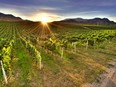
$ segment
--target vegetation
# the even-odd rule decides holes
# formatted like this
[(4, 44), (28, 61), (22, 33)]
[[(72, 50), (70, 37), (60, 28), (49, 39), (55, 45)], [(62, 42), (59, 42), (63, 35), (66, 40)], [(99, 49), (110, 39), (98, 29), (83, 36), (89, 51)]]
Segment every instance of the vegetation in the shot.
[(2, 64), (0, 68), (1, 69), (0, 76), (0, 87), (6, 87), (10, 86), (11, 87), (57, 87), (79, 87), (87, 82), (91, 82), (95, 81), (98, 77), (98, 76), (104, 72), (105, 72), (106, 68), (109, 67), (108, 62), (112, 61), (112, 59), (116, 58), (115, 51), (116, 53), (116, 26), (114, 25), (88, 25), (74, 24), (52, 23), (44, 25), (40, 24), (42, 23), (25, 22), (21, 21), (23, 22), (0, 22), (0, 59), (3, 63), (3, 67), (5, 71), (7, 77), (6, 77), (8, 82), (5, 81), (4, 78), (2, 71)]

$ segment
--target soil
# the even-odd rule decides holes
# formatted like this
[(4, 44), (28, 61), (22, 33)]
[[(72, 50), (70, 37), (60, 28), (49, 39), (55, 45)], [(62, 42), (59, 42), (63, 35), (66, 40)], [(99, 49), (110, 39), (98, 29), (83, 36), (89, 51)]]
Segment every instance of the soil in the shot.
[(110, 66), (106, 71), (104, 74), (100, 75), (100, 76), (96, 81), (96, 82), (91, 83), (93, 84), (87, 83), (81, 86), (84, 87), (116, 87), (116, 59), (113, 60), (113, 61), (109, 63), (109, 67)]

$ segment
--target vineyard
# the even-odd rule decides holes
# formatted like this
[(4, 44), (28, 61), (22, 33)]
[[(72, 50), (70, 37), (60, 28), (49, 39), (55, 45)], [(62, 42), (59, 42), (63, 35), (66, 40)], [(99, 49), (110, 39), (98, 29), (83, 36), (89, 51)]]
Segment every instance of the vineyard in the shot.
[(94, 82), (99, 76), (101, 74), (105, 71), (107, 67), (111, 67), (107, 63), (111, 61), (116, 57), (116, 26), (106, 25), (108, 26), (102, 25), (77, 25), (71, 24), (73, 25), (65, 24), (56, 24), (58, 23), (43, 24), (35, 22), (27, 22), (23, 21), (25, 22), (0, 22), (0, 65), (1, 63), (0, 70), (0, 87), (81, 87), (82, 84)]

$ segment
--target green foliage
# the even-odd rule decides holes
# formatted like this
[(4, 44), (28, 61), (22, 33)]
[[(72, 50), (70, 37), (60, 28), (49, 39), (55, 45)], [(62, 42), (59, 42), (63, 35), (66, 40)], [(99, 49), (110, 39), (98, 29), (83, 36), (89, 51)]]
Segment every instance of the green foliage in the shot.
[(41, 68), (41, 62), (42, 58), (40, 52), (35, 48), (36, 47), (31, 44), (31, 43), (20, 36), (20, 37), (22, 41), (25, 45), (26, 47), (32, 55), (33, 55), (37, 62), (39, 62), (40, 66), (40, 70)]
[(1, 56), (3, 63), (3, 64), (5, 68), (5, 70), (10, 71), (11, 71), (11, 63), (10, 65), (11, 60), (12, 48), (13, 48), (14, 40), (11, 40), (8, 44), (7, 42), (5, 46), (4, 44), (4, 47), (2, 49)]
[(79, 46), (86, 46), (88, 40), (88, 45), (90, 46), (94, 46), (100, 44), (102, 44), (102, 42), (111, 40), (116, 37), (116, 31), (114, 30), (99, 30), (95, 31), (85, 32), (87, 33), (83, 32), (85, 33), (73, 33), (69, 35), (69, 34), (64, 35), (62, 38), (66, 40), (67, 40), (67, 44), (64, 46), (67, 47), (69, 49), (70, 48), (74, 48), (74, 45)]

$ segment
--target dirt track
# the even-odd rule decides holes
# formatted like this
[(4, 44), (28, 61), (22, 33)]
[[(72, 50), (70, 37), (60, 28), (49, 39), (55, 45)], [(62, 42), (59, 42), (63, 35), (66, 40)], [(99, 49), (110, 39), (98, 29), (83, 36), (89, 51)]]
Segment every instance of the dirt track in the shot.
[(116, 87), (116, 59), (114, 60), (112, 60), (114, 61), (109, 63), (110, 67), (111, 68), (107, 69), (106, 73), (103, 74), (99, 77), (98, 82), (95, 82), (91, 84), (88, 83), (81, 87)]

